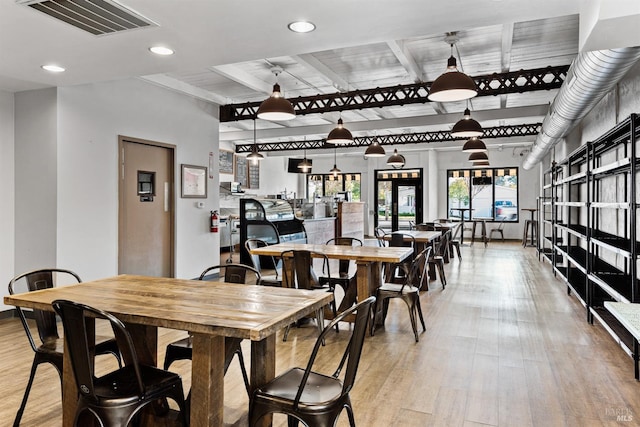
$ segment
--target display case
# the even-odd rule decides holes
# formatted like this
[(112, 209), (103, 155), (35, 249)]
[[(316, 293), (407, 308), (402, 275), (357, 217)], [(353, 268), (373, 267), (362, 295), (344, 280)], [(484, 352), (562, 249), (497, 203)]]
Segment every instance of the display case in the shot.
[(263, 240), (269, 244), (276, 244), (282, 242), (291, 242), (306, 243), (306, 232), (302, 221), (296, 218), (293, 208), (288, 201), (281, 199), (264, 199), (242, 198), (240, 202), (240, 259), (242, 263), (251, 264), (250, 256), (242, 243), (248, 239), (255, 238)]

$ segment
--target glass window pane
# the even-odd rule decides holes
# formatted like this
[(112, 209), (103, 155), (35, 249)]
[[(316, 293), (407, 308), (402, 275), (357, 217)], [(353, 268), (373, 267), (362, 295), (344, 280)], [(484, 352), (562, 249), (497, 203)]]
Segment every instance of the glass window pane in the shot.
[[(461, 218), (461, 211), (455, 209), (457, 208), (469, 208), (470, 198), (470, 185), (469, 178), (464, 176), (456, 177), (450, 175), (448, 181), (448, 207), (449, 217), (456, 218)], [(468, 210), (464, 215), (464, 219), (469, 219)]]
[(471, 187), (471, 196), (472, 218), (493, 218), (493, 180), (491, 176), (482, 176), (483, 171), (475, 170), (479, 176), (473, 176), (471, 179), (472, 186)]
[(502, 221), (518, 221), (518, 209), (517, 205), (518, 197), (518, 179), (517, 175), (505, 175), (495, 177), (495, 219)]

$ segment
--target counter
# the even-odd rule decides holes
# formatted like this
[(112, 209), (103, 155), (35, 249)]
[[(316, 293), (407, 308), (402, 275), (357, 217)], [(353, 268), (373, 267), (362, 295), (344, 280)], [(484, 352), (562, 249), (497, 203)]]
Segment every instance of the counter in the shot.
[(307, 242), (311, 244), (325, 244), (330, 239), (335, 237), (336, 229), (335, 225), (336, 221), (336, 217), (324, 217), (326, 218), (310, 219), (304, 219), (303, 222), (307, 235)]

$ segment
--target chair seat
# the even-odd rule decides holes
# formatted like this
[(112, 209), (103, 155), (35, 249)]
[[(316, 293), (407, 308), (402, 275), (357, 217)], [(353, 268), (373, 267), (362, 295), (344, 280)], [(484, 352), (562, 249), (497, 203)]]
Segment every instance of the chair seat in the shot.
[(416, 293), (420, 291), (417, 287), (410, 285), (405, 285), (403, 289), (403, 284), (389, 283), (384, 283), (379, 287), (378, 291), (383, 292), (393, 292), (398, 293), (402, 292), (404, 294)]
[(280, 274), (279, 276), (273, 275), (268, 275), (264, 276), (263, 274), (260, 279), (259, 283), (264, 286), (271, 286), (282, 287), (282, 277)]
[[(124, 404), (137, 402), (140, 398), (135, 372), (132, 365), (128, 365), (118, 370), (96, 379), (94, 383), (95, 391), (99, 401), (106, 407), (111, 406), (119, 406)], [(180, 375), (153, 367), (140, 364), (140, 369), (141, 375), (145, 380), (145, 396), (149, 397), (153, 397), (156, 392), (164, 390), (173, 383), (177, 384), (181, 382)]]
[[(318, 406), (338, 398), (342, 392), (343, 385), (341, 381), (332, 377), (316, 373), (311, 371), (300, 400), (300, 406)], [(272, 381), (262, 388), (256, 391), (256, 396), (265, 395), (274, 396), (293, 401), (298, 390), (297, 387), (300, 384), (305, 371), (300, 368), (293, 368), (276, 378)]]

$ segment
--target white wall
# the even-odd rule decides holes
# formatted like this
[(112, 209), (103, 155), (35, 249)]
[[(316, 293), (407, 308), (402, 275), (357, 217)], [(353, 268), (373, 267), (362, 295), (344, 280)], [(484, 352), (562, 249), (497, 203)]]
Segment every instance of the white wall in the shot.
[[(121, 81), (20, 93), (16, 97), (16, 270), (54, 264), (76, 270), (85, 281), (117, 274), (118, 237), (118, 134), (176, 145), (176, 231), (175, 273), (177, 277), (191, 278), (197, 276), (204, 267), (220, 262), (218, 236), (208, 232), (208, 211), (218, 208), (218, 185), (211, 185), (204, 209), (197, 209), (193, 199), (180, 199), (180, 163), (208, 166), (211, 150), (217, 159), (218, 125), (216, 105), (206, 103), (133, 79)], [(34, 246), (42, 239), (45, 245)]]
[[(0, 297), (8, 293), (5, 284), (15, 275), (14, 264), (14, 236), (15, 218), (14, 214), (15, 200), (14, 161), (14, 95), (0, 90), (0, 184), (0, 199), (3, 203), (0, 203), (0, 276), (2, 285), (0, 287)], [(0, 298), (0, 311), (8, 309)]]
[(57, 266), (56, 247), (57, 165), (57, 92), (55, 88), (23, 92), (15, 94), (15, 270), (17, 274), (37, 268), (53, 267)]

